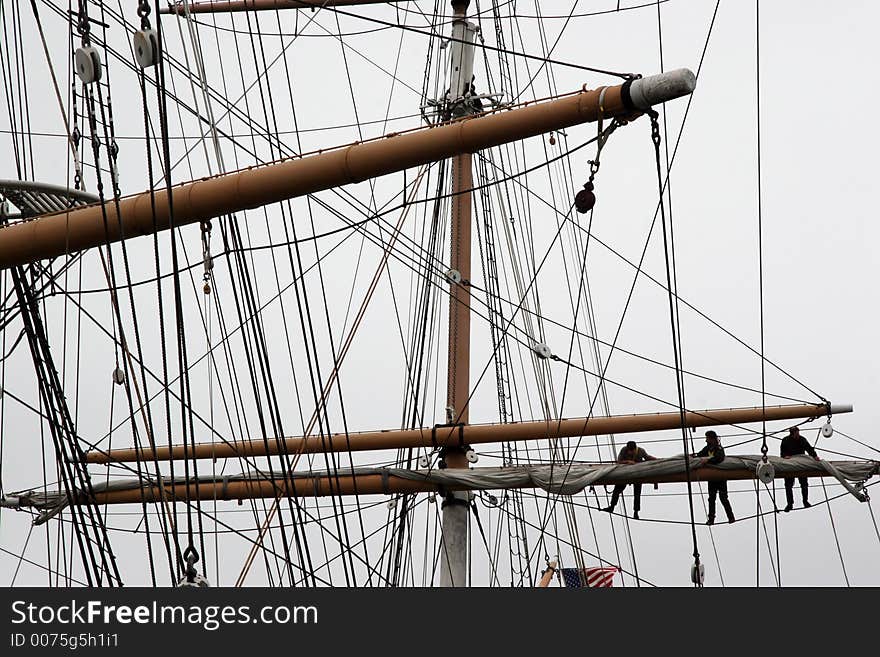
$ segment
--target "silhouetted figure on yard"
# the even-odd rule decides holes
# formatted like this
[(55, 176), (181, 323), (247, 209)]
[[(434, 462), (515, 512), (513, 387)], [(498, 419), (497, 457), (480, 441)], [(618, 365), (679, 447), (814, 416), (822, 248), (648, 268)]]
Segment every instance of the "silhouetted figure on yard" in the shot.
[[(784, 458), (789, 458), (793, 456), (808, 454), (815, 459), (819, 459), (815, 450), (806, 439), (799, 432), (798, 426), (789, 428), (789, 435), (782, 439), (780, 450), (780, 456)], [(783, 510), (788, 513), (793, 508), (793, 491), (794, 477), (784, 477), (787, 506)], [(808, 500), (808, 495), (809, 485), (807, 477), (798, 477), (801, 490), (803, 505), (804, 508), (809, 508), (811, 505)]]
[[(721, 503), (725, 510), (730, 524), (736, 521), (728, 498), (727, 481), (723, 480), (708, 481), (708, 512), (707, 525), (713, 525), (715, 520), (716, 496), (720, 498)], [(725, 454), (715, 431), (710, 430), (705, 433), (706, 446), (694, 456), (699, 457), (709, 457), (707, 464), (717, 465), (724, 460)]]
[[(635, 441), (629, 441), (620, 451), (617, 458), (617, 463), (622, 464), (634, 464), (640, 462), (651, 460), (655, 460), (656, 457), (651, 456), (642, 448), (638, 447)], [(609, 506), (604, 508), (603, 511), (612, 512), (627, 484), (616, 484), (613, 490), (611, 501)], [(633, 500), (633, 519), (639, 519), (641, 483), (634, 483), (633, 486), (634, 495)]]

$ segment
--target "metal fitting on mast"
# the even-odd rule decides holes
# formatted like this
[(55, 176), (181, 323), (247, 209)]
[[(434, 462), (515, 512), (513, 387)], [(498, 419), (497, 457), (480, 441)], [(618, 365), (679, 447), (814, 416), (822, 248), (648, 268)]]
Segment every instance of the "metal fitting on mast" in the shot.
[(623, 84), (621, 91), (623, 103), (634, 110), (645, 111), (658, 104), (691, 94), (696, 89), (696, 78), (693, 72), (685, 68), (681, 68), (654, 75), (630, 80)]

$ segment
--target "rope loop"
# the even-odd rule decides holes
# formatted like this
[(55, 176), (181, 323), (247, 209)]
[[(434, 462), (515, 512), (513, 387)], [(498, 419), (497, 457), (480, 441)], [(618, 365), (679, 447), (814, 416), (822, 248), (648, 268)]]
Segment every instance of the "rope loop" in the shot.
[(199, 560), (199, 554), (193, 545), (189, 545), (186, 549), (183, 554), (184, 561), (186, 562), (185, 575), (188, 582), (193, 583), (198, 575), (198, 571), (196, 570), (195, 565)]

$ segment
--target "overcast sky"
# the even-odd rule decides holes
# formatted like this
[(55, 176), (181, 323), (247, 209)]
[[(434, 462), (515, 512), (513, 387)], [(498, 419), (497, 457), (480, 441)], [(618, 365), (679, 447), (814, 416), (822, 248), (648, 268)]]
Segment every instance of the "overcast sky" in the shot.
[[(818, 446), (857, 458), (876, 458), (875, 412), (880, 358), (877, 342), (875, 155), (880, 147), (873, 111), (880, 99), (872, 68), (880, 59), (875, 32), (880, 10), (874, 2), (765, 1), (760, 8), (760, 82), (762, 255), (758, 249), (756, 22), (754, 3), (721, 1), (689, 113), (686, 99), (669, 103), (664, 116), (669, 157), (681, 129), (670, 180), (678, 295), (755, 349), (761, 344), (759, 254), (763, 264), (764, 351), (787, 375), (768, 365), (764, 375), (769, 404), (792, 399), (854, 404), (855, 412), (835, 418), (836, 435)], [(239, 109), (231, 118), (215, 98), (210, 107), (220, 128), (237, 139), (220, 139), (225, 170), (417, 126), (429, 38), (351, 16), (356, 14), (424, 29), (433, 1), (392, 6), (260, 15), (262, 45), (232, 31), (250, 27), (243, 14), (191, 27), (202, 41), (207, 82)], [(730, 484), (738, 524), (696, 530), (709, 585), (747, 586), (775, 584), (777, 532), (783, 585), (880, 586), (880, 540), (868, 506), (845, 494), (836, 482), (813, 480), (811, 509), (785, 514), (755, 520), (756, 496), (752, 482)], [(644, 117), (618, 130), (607, 143), (596, 180), (597, 203), (587, 266), (597, 339), (612, 342), (633, 280), (634, 269), (600, 243), (637, 262), (648, 235), (658, 195), (648, 120)], [(544, 548), (530, 529), (530, 570), (541, 571), (546, 553), (574, 566), (570, 542), (580, 543), (588, 566), (602, 558), (661, 586), (687, 586), (692, 548), (685, 486), (664, 484), (657, 492), (645, 486), (640, 523), (597, 515), (593, 497), (576, 498), (577, 530), (566, 525), (561, 505), (550, 503), (559, 523)], [(346, 426), (350, 431), (400, 427), (417, 284), (405, 256), (390, 263), (341, 373)], [(553, 239), (596, 150), (591, 145), (570, 156), (570, 168), (548, 167), (518, 178), (511, 189), (529, 203), (515, 208), (516, 254), (528, 244), (536, 262), (554, 246), (536, 282), (541, 315), (554, 321), (531, 327), (557, 354), (568, 355), (572, 325), (589, 334), (582, 315), (573, 321), (572, 304), (583, 243), (569, 227)], [(56, 295), (44, 305), (54, 350), (81, 436), (104, 447), (132, 444), (127, 402), (110, 377), (118, 356), (105, 331), (116, 333), (107, 293), (84, 294), (80, 303), (95, 317), (74, 328), (75, 306)], [(554, 45), (552, 59), (608, 70), (649, 74), (661, 69), (656, 7), (588, 16), (617, 2), (540, 2), (545, 42)], [(299, 435), (313, 408), (296, 298), (290, 288), (273, 298), (293, 277), (287, 250), (256, 251), (251, 260), (276, 380), (287, 435)], [(305, 245), (300, 253), (305, 266), (324, 258), (307, 277), (323, 376), (331, 370), (328, 331), (338, 349), (383, 254), (379, 247), (357, 234), (337, 249), (335, 236)], [(692, 409), (761, 405), (760, 359), (699, 315), (681, 308), (682, 359), (685, 369), (742, 387), (738, 388), (687, 377), (686, 405)], [(26, 177), (71, 186), (73, 169), (51, 80), (29, 10), (22, 9), (33, 153)], [(32, 412), (7, 397), (2, 405), (3, 492), (42, 486), (42, 457), (52, 467), (51, 441)], [(142, 101), (134, 73), (111, 57), (109, 72), (123, 194), (147, 189)], [(550, 79), (535, 61), (515, 57), (516, 84), (504, 83), (495, 53), (477, 55), (476, 89), (527, 100), (620, 81), (612, 77), (557, 64)], [(230, 375), (229, 359), (243, 363), (241, 344), (233, 341), (212, 372), (204, 360), (192, 372), (194, 406), (221, 436), (260, 435), (250, 392), (239, 420), (220, 393), (249, 383), (243, 370)], [(666, 292), (642, 276), (622, 324), (618, 346), (667, 363), (673, 362)], [(606, 375), (654, 398), (612, 385), (608, 389), (610, 413), (669, 411), (677, 401), (671, 371), (616, 353)], [(716, 1), (670, 0), (661, 4), (663, 67), (698, 69)], [(30, 516), (2, 509), (0, 520), (0, 583), (43, 585), (46, 571), (24, 563), (16, 574), (19, 553), (41, 564), (57, 551), (57, 536), (41, 529), (28, 538)], [(211, 140), (196, 139), (206, 127), (172, 102), (169, 112), (174, 183), (220, 171)], [(485, 319), (474, 319), (471, 422), (498, 421), (492, 347)], [(188, 356), (195, 361), (223, 333), (201, 290), (201, 268), (183, 278)], [(594, 380), (555, 364), (543, 372), (554, 412), (566, 417), (586, 415)], [(364, 218), (345, 198), (326, 192), (290, 204), (300, 238), (344, 225), (321, 202), (354, 220)], [(132, 516), (111, 516), (112, 538), (127, 582), (146, 584), (144, 537), (132, 534), (140, 509), (117, 507)], [(439, 297), (423, 424), (444, 422), (445, 294)], [(518, 172), (595, 137), (595, 124), (570, 128), (551, 146), (547, 137), (530, 139), (507, 173)], [(149, 368), (161, 373), (156, 285), (138, 286), (134, 305)], [(36, 405), (36, 380), (25, 340), (2, 365), (3, 388)], [(37, 2), (62, 93), (70, 89), (66, 24), (47, 5)], [(281, 205), (240, 215), (252, 245), (284, 242)], [(535, 2), (516, 2), (520, 34), (503, 25), (510, 50), (542, 53)], [(224, 534), (209, 569), (225, 585), (234, 582), (247, 551), (247, 543)], [(397, 174), (346, 189), (368, 207), (395, 206), (405, 178)], [(517, 419), (543, 418), (540, 377), (526, 366), (518, 375)], [(238, 325), (228, 258), (218, 259), (215, 286), (228, 328)], [(195, 61), (186, 23), (164, 19), (169, 51), (182, 63)], [(152, 241), (130, 242), (132, 281), (155, 276)], [(403, 232), (424, 248), (431, 203), (408, 209)], [(81, 280), (65, 280), (67, 290), (106, 288), (97, 256), (85, 257)], [(181, 101), (206, 113), (201, 89), (174, 70), (168, 83)], [(656, 457), (681, 454), (681, 441), (673, 432), (638, 437)], [(282, 154), (251, 134), (247, 116), (265, 125), (272, 113), (286, 150)], [(659, 225), (647, 245), (645, 272), (666, 280)], [(224, 522), (251, 531), (255, 522), (245, 507), (220, 503)], [(420, 497), (417, 546), (430, 534), (436, 510)], [(181, 231), (187, 262), (201, 259), (197, 226)], [(590, 443), (575, 454), (581, 460), (609, 459), (613, 450)], [(503, 297), (516, 303), (520, 299), (509, 264), (503, 264)], [(489, 583), (484, 549), (475, 549), (474, 583)], [(112, 45), (124, 54), (127, 42), (113, 16), (106, 16)], [(383, 525), (389, 512), (384, 503), (366, 513), (368, 532)], [(12, 149), (10, 105), (4, 101), (0, 137)], [(491, 536), (505, 514), (480, 507)], [(331, 431), (344, 430), (338, 398), (331, 405)], [(0, 178), (18, 178), (13, 157), (0, 161)], [(571, 359), (592, 370), (587, 339)], [(4, 333), (4, 355), (21, 330), (18, 319)], [(532, 523), (549, 503), (527, 496)], [(497, 44), (491, 19), (481, 19), (487, 45)], [(750, 439), (722, 426), (725, 445)], [(388, 463), (396, 454), (357, 458), (356, 463)], [(474, 283), (485, 287), (475, 240)], [(429, 565), (414, 548), (418, 584)], [(448, 233), (444, 233), (436, 269), (448, 260)], [(436, 174), (421, 187), (422, 197), (436, 194)], [(369, 225), (374, 239), (388, 239), (388, 226)], [(164, 401), (160, 396), (153, 409), (164, 433)], [(761, 442), (752, 441), (730, 452), (755, 454)], [(126, 295), (121, 315), (132, 331), (132, 309)], [(499, 465), (493, 446), (477, 465)], [(695, 501), (697, 524), (706, 521), (699, 493)], [(165, 310), (171, 312), (174, 292), (166, 280)], [(526, 319), (519, 318), (516, 340), (526, 340)], [(197, 423), (196, 440), (210, 440), (205, 424)], [(444, 89), (431, 73), (428, 97)], [(155, 97), (150, 94), (151, 122), (158, 131)], [(212, 251), (223, 250), (215, 221)], [(265, 584), (265, 573), (255, 571), (248, 583)], [(94, 172), (86, 169), (87, 188), (94, 192)], [(170, 350), (175, 336), (172, 321), (166, 327)], [(804, 432), (815, 442), (819, 421)], [(785, 504), (780, 480), (776, 504)], [(401, 210), (385, 217), (393, 226)]]

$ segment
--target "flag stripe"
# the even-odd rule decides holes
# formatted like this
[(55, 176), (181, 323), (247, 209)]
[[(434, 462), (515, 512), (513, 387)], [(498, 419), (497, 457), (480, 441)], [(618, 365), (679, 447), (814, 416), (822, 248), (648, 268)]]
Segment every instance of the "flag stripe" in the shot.
[(615, 574), (620, 570), (615, 567), (595, 567), (581, 569), (571, 568), (565, 568), (561, 569), (565, 586), (573, 588), (594, 587), (612, 587)]

